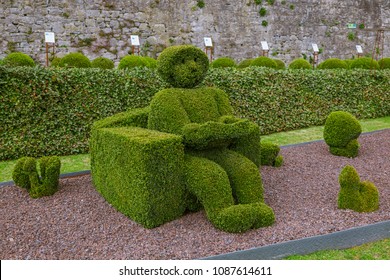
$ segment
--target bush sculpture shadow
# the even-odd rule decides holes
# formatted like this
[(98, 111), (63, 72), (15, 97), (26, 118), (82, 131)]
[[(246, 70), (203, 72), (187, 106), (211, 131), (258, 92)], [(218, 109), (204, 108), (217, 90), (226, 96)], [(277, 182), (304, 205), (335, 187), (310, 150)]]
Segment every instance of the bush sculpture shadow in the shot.
[(348, 165), (344, 167), (339, 176), (340, 190), (338, 197), (338, 207), (341, 209), (350, 209), (359, 212), (371, 212), (376, 211), (379, 207), (379, 193), (377, 189), (373, 183), (366, 181), (361, 182), (358, 174), (356, 170), (353, 166)]
[(233, 117), (233, 111), (226, 93), (216, 88), (195, 87), (204, 79), (209, 66), (208, 58), (201, 50), (193, 46), (174, 46), (164, 50), (158, 59), (158, 73), (173, 87), (158, 92), (153, 98), (149, 107), (121, 113), (95, 123), (93, 127), (90, 146), (93, 183), (105, 199), (121, 212), (146, 228), (152, 228), (182, 216), (186, 210), (197, 211), (203, 207), (209, 220), (218, 229), (229, 232), (241, 232), (273, 224), (275, 219), (273, 210), (264, 203), (262, 181), (259, 170), (260, 160), (260, 131), (258, 126), (250, 121)]

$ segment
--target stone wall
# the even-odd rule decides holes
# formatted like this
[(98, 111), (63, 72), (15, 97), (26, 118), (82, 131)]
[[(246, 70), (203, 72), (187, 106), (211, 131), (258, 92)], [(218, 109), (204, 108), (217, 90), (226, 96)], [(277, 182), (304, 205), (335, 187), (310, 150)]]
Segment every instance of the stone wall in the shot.
[[(302, 56), (308, 58), (312, 55), (311, 43), (317, 43), (321, 51), (320, 61), (330, 57), (349, 58), (356, 54), (356, 45), (360, 44), (368, 55), (374, 50), (375, 32), (366, 29), (390, 25), (390, 1), (349, 0), (345, 1), (329, 0), (310, 1), (306, 0), (275, 0), (272, 6), (267, 0), (263, 0), (261, 5), (256, 5), (254, 0), (226, 1), (204, 0), (205, 6), (200, 8), (195, 0), (127, 0), (121, 1), (105, 0), (0, 0), (0, 57), (4, 57), (10, 51), (23, 51), (42, 63), (45, 59), (44, 31), (53, 31), (56, 36), (56, 55), (61, 56), (70, 52), (81, 51), (91, 59), (100, 56), (107, 57), (117, 62), (131, 51), (130, 35), (140, 35), (142, 54), (155, 57), (167, 46), (179, 44), (193, 44), (203, 48), (203, 37), (212, 37), (215, 48), (214, 57), (228, 56), (233, 58), (238, 62), (243, 59), (261, 55), (262, 51), (260, 42), (266, 40), (271, 48), (268, 56), (281, 59), (287, 62)], [(389, 38), (390, 31), (385, 33), (384, 56), (390, 57)], [(357, 23), (357, 29), (347, 29), (347, 23)], [(261, 6), (267, 11), (263, 17), (259, 12)]]

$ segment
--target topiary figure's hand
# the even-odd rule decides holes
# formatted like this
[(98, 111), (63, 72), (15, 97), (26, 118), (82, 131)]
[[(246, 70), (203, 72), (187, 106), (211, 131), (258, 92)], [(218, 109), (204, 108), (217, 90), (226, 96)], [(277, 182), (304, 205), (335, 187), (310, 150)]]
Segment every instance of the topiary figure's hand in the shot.
[(229, 117), (222, 119), (228, 123), (210, 121), (203, 124), (192, 123), (188, 124), (183, 127), (182, 132), (184, 143), (187, 147), (193, 148), (199, 150), (207, 149), (212, 148), (217, 148), (226, 147), (238, 140), (245, 137), (249, 136), (252, 131), (251, 129), (252, 123), (247, 120), (234, 119), (234, 122), (230, 123), (233, 119)]

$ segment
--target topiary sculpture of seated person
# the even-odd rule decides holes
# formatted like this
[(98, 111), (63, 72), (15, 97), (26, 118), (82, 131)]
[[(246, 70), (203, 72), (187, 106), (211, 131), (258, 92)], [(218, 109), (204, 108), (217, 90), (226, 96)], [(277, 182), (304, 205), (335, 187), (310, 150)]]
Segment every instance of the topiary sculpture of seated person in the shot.
[(264, 203), (262, 179), (259, 171), (260, 159), (260, 132), (258, 126), (248, 120), (235, 118), (226, 93), (216, 88), (204, 87), (196, 87), (203, 81), (209, 66), (208, 58), (201, 49), (186, 45), (169, 47), (162, 52), (158, 59), (158, 71), (161, 77), (172, 86), (157, 93), (153, 98), (149, 108), (126, 112), (94, 124), (91, 143), (91, 164), (94, 183), (100, 193), (120, 211), (146, 227), (153, 227), (181, 216), (186, 209), (194, 211), (203, 207), (210, 222), (218, 229), (229, 232), (243, 232), (248, 230), (272, 225), (275, 219), (273, 210)]

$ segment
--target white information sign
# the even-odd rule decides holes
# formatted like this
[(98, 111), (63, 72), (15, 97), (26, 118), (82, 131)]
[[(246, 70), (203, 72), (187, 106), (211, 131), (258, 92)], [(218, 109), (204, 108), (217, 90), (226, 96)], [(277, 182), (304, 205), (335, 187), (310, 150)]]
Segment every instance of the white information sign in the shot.
[(131, 35), (131, 44), (134, 46), (140, 46), (139, 36), (137, 35)]
[(206, 47), (213, 47), (212, 39), (209, 37), (204, 37), (204, 43)]
[(317, 44), (312, 44), (313, 51), (317, 53), (319, 52), (319, 49)]
[(268, 51), (269, 49), (269, 47), (267, 41), (261, 41), (261, 45), (263, 50)]
[(360, 45), (356, 45), (356, 49), (359, 54), (362, 54), (363, 52), (362, 46)]
[(45, 43), (55, 43), (55, 34), (52, 32), (45, 32)]

